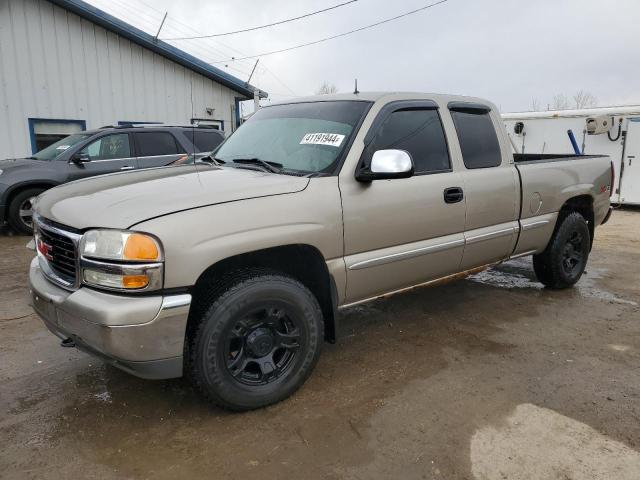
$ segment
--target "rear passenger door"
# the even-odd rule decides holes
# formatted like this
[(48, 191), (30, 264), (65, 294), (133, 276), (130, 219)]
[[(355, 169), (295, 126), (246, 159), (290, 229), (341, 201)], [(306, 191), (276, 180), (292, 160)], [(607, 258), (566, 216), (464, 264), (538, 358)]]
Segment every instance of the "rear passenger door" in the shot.
[(347, 302), (354, 302), (387, 292), (418, 284), (456, 272), (462, 256), (465, 209), (465, 202), (462, 195), (448, 197), (446, 193), (456, 189), (461, 190), (462, 180), (459, 173), (453, 171), (449, 149), (437, 106), (433, 101), (402, 101), (388, 104), (382, 109), (371, 128), (372, 140), (364, 140), (367, 145), (361, 157), (361, 164), (367, 164), (376, 150), (397, 149), (406, 151), (412, 156), (416, 174), (408, 179), (377, 180), (367, 183), (358, 182), (353, 178), (354, 172), (345, 172), (340, 179), (343, 208), (345, 259), (347, 270)]
[(138, 164), (139, 168), (147, 168), (171, 165), (186, 154), (173, 135), (167, 131), (142, 131), (133, 133), (136, 149)]
[(507, 258), (511, 253), (517, 240), (518, 226), (520, 186), (516, 170), (511, 160), (512, 155), (501, 142), (496, 132), (502, 125), (496, 121), (496, 114), (488, 105), (463, 102), (452, 102), (448, 105), (455, 127), (464, 166), (462, 177), (466, 199), (465, 244), (461, 271), (495, 262)]

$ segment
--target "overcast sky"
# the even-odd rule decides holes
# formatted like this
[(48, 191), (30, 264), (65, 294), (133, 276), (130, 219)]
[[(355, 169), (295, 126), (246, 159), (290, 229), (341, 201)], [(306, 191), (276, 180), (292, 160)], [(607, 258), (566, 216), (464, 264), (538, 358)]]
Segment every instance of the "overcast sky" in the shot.
[[(399, 20), (345, 37), (289, 52), (262, 57), (252, 83), (268, 92), (274, 101), (288, 97), (313, 94), (324, 80), (336, 85), (341, 92), (353, 91), (354, 78), (358, 78), (360, 91), (419, 91), (473, 95), (491, 99), (503, 112), (529, 110), (535, 98), (544, 109), (556, 93), (563, 93), (570, 97), (581, 88), (597, 96), (599, 106), (640, 103), (640, 0), (449, 0), (443, 4)], [(87, 0), (92, 4), (154, 35), (166, 10), (169, 16), (159, 38), (226, 32), (273, 22), (342, 3), (347, 0), (272, 0), (260, 2), (253, 0)], [(209, 63), (280, 49), (341, 33), (433, 3), (426, 0), (358, 0), (352, 4), (302, 20), (253, 32), (203, 40), (170, 42)], [(245, 80), (249, 77), (254, 59), (214, 64)]]

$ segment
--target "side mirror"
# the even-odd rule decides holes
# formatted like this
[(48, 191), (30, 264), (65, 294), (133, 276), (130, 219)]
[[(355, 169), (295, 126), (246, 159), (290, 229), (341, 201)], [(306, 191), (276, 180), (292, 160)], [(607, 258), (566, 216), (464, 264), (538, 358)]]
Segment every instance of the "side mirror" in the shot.
[(91, 160), (88, 154), (83, 152), (79, 152), (75, 154), (74, 154), (71, 159), (72, 162), (78, 164), (82, 164), (90, 162)]
[(378, 150), (373, 154), (370, 167), (362, 169), (356, 174), (356, 180), (364, 182), (369, 182), (375, 180), (408, 178), (414, 175), (414, 167), (412, 159), (409, 153), (403, 150), (388, 149), (390, 150)]

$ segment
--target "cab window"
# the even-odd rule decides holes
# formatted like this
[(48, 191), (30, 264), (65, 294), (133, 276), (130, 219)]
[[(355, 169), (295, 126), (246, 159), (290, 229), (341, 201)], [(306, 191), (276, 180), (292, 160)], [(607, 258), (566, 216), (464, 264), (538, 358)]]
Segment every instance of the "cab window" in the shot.
[(502, 157), (496, 131), (488, 111), (475, 110), (464, 110), (456, 111), (452, 110), (451, 113), (457, 133), (462, 153), (464, 163), (467, 169), (489, 168), (501, 165)]
[(136, 132), (135, 135), (138, 152), (138, 157), (173, 155), (183, 153), (177, 144), (175, 139), (171, 133), (167, 132)]
[(374, 138), (371, 150), (372, 152), (385, 149), (395, 149), (407, 151), (413, 159), (416, 174), (449, 171), (451, 167), (446, 139), (438, 111), (434, 109), (404, 109), (392, 112), (382, 125)]
[(99, 160), (105, 160), (127, 158), (132, 157), (131, 152), (128, 134), (124, 133), (125, 134), (114, 134), (103, 136), (91, 143), (82, 150), (82, 154), (87, 154), (92, 161)]

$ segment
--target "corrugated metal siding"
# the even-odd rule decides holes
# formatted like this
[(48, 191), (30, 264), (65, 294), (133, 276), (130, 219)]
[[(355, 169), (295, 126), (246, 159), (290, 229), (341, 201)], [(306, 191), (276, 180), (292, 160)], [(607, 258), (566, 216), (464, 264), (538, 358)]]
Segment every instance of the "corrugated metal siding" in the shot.
[[(237, 93), (222, 85), (125, 39), (44, 0), (0, 0), (0, 158), (28, 155), (31, 151), (27, 118), (42, 118), (86, 120), (88, 129), (124, 121), (151, 121), (185, 124), (193, 117), (224, 120), (225, 130), (230, 131), (232, 121), (231, 110)], [(213, 116), (207, 115), (206, 108), (215, 108)], [(191, 104), (191, 86), (193, 86), (193, 116)]]

